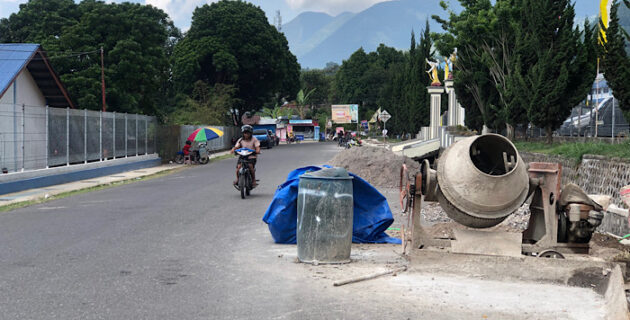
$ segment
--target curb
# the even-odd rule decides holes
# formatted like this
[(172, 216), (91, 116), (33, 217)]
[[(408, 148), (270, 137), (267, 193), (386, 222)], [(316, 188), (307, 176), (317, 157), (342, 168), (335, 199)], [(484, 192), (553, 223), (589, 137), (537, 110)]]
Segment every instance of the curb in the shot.
[(42, 201), (60, 194), (97, 187), (111, 185), (115, 183), (125, 182), (139, 179), (167, 171), (185, 167), (182, 165), (167, 165), (159, 166), (128, 171), (106, 176), (76, 181), (47, 187), (30, 189), (0, 196), (0, 209), (7, 206), (30, 201)]
[[(191, 165), (177, 164), (171, 163), (158, 166), (127, 171), (115, 174), (61, 184), (46, 187), (29, 189), (14, 193), (6, 194), (0, 196), (0, 209), (7, 206), (19, 203), (31, 201), (41, 201), (57, 195), (69, 192), (78, 191), (91, 188), (110, 185), (117, 183), (130, 181), (172, 170), (188, 168)], [(218, 158), (226, 155), (230, 155), (230, 150), (210, 154), (210, 160)]]

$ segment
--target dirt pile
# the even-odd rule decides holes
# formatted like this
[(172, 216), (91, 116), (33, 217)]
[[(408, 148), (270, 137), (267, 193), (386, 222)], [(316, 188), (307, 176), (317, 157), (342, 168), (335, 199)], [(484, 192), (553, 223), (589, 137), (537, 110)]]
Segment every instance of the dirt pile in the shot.
[(342, 167), (364, 179), (374, 186), (381, 187), (399, 187), (400, 172), (403, 162), (406, 164), (410, 174), (415, 175), (420, 169), (420, 164), (413, 160), (405, 157), (394, 154), (393, 152), (384, 148), (363, 146), (344, 150), (337, 154), (328, 164), (335, 166)]

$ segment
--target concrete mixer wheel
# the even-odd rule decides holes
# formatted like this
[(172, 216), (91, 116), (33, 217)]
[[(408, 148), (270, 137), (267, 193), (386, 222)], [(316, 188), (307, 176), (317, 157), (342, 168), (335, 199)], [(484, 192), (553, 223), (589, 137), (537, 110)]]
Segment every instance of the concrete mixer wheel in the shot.
[(565, 257), (560, 253), (554, 250), (548, 249), (549, 250), (544, 250), (538, 253), (538, 258), (544, 258), (561, 259), (565, 259)]

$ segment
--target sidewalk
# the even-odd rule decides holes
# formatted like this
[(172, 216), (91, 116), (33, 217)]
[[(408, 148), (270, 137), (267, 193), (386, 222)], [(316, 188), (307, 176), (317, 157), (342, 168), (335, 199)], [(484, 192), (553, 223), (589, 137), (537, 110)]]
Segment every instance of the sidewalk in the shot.
[[(13, 204), (30, 201), (37, 201), (47, 199), (53, 196), (69, 192), (82, 190), (94, 187), (113, 184), (119, 182), (135, 180), (144, 177), (175, 169), (188, 167), (190, 165), (183, 165), (171, 163), (154, 167), (124, 172), (112, 175), (105, 176), (63, 184), (26, 190), (14, 193), (0, 195), (0, 208)], [(230, 154), (229, 151), (224, 151), (215, 153), (210, 156), (210, 160)]]
[(368, 138), (363, 140), (363, 144), (366, 146), (375, 147), (379, 147), (387, 149), (390, 149), (391, 147), (391, 143), (378, 141), (378, 140), (370, 138)]

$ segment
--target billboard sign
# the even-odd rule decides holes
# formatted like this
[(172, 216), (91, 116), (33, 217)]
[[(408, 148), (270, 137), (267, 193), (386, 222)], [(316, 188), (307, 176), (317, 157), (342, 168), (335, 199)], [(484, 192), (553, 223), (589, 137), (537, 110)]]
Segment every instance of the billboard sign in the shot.
[(352, 104), (354, 105), (350, 105), (351, 122), (354, 123), (358, 123), (358, 105), (356, 104)]
[(354, 104), (355, 105), (332, 105), (331, 107), (332, 121), (339, 124), (350, 123), (358, 123), (358, 105)]
[(308, 119), (304, 120), (289, 120), (289, 124), (313, 124), (313, 120), (311, 119)]

